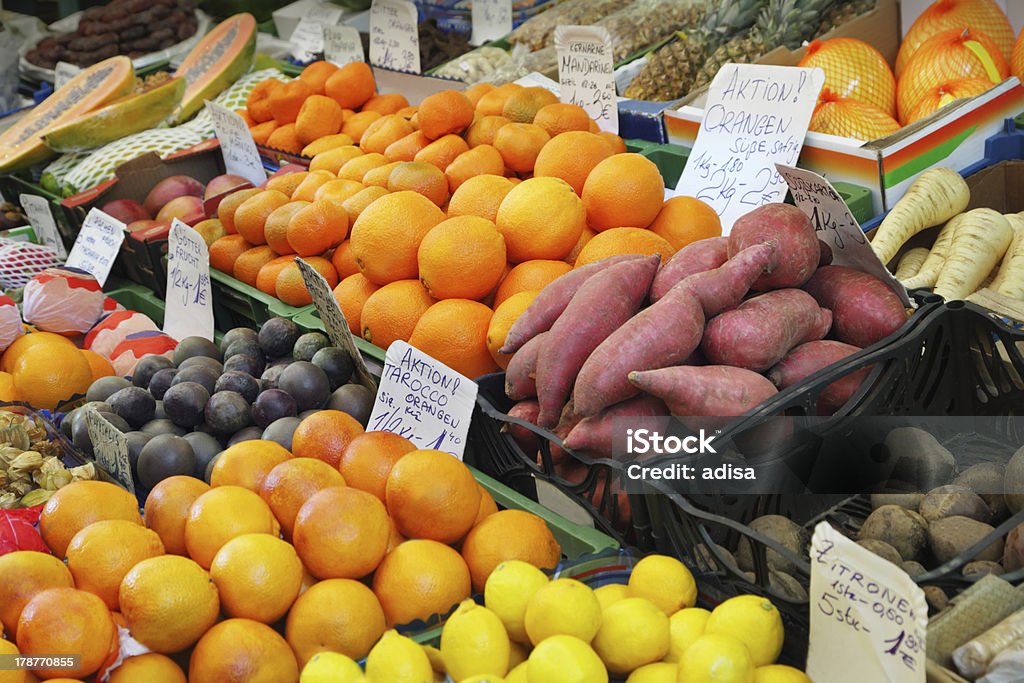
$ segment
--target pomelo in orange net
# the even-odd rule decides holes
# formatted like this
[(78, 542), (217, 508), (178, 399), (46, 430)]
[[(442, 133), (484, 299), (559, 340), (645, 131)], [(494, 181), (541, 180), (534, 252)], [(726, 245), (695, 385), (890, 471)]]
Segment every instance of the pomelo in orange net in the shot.
[(866, 42), (851, 38), (836, 38), (822, 41), (814, 40), (806, 49), (806, 53), (797, 66), (810, 68), (819, 67), (825, 71), (824, 88), (838, 95), (872, 104), (891, 116), (896, 114), (896, 80), (886, 60), (878, 50)]
[(1005, 59), (1009, 59), (1014, 43), (1014, 31), (1005, 14), (993, 0), (938, 0), (930, 5), (914, 22), (907, 31), (902, 41), (895, 65), (895, 75), (900, 79), (906, 69), (910, 60), (924, 42), (935, 35), (950, 29), (962, 29), (966, 27), (986, 33), (997, 44)]
[(894, 119), (872, 105), (847, 98), (835, 98), (826, 94), (815, 110), (808, 130), (867, 141), (876, 139), (892, 134), (900, 129), (900, 124)]

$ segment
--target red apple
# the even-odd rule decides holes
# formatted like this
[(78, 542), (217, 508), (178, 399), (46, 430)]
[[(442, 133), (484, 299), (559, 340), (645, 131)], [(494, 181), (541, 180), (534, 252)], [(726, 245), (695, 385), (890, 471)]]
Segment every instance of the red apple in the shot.
[(176, 218), (190, 225), (194, 224), (204, 219), (205, 215), (202, 198), (195, 196), (187, 195), (174, 198), (164, 205), (156, 215), (156, 220), (162, 222), (169, 222)]
[(189, 196), (198, 198), (203, 196), (204, 190), (203, 184), (191, 177), (181, 175), (167, 177), (160, 181), (150, 190), (144, 202), (144, 206), (151, 215), (156, 214), (167, 204), (178, 197)]
[(136, 201), (129, 199), (120, 199), (107, 202), (99, 209), (105, 213), (126, 224), (128, 224), (138, 221), (152, 219), (152, 213), (148, 211), (140, 204)]

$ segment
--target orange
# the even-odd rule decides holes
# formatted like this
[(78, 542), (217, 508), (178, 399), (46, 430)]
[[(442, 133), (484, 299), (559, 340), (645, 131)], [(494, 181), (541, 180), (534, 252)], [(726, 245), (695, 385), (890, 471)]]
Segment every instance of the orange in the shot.
[(268, 245), (250, 248), (238, 256), (234, 263), (233, 276), (240, 281), (252, 287), (256, 287), (258, 275), (262, 267), (277, 257), (276, 252)]
[(452, 90), (446, 90), (427, 96), (419, 105), (418, 114), (419, 130), (430, 139), (435, 140), (445, 135), (453, 133), (459, 133), (466, 129), (473, 121), (474, 109), (470, 101), (463, 93)]
[(250, 129), (250, 133), (252, 136), (255, 144), (265, 146), (273, 133), (279, 126), (272, 118), (271, 120), (258, 124)]
[[(394, 112), (398, 115), (411, 121), (416, 115), (418, 111), (418, 106), (408, 105)], [(379, 97), (382, 99), (388, 97), (387, 95)]]
[(380, 602), (389, 627), (406, 624), (415, 620), (425, 620), (436, 614), (444, 614), (471, 594), (471, 581), (468, 568), (460, 555), (447, 545), (429, 540), (409, 540), (400, 544), (384, 558), (373, 577), (373, 590)]
[(49, 346), (54, 344), (71, 348), (76, 347), (68, 338), (58, 334), (49, 332), (34, 332), (20, 336), (9, 346), (0, 359), (0, 371), (11, 373), (17, 361), (25, 351), (36, 346)]
[(533, 301), (540, 290), (527, 290), (513, 295), (504, 300), (501, 304), (496, 306), (488, 328), (487, 337), (487, 346), (492, 358), (500, 368), (505, 369), (511, 359), (511, 355), (498, 354), (498, 350), (503, 346), (508, 332), (511, 326)]
[(326, 488), (312, 495), (300, 509), (295, 519), (293, 541), (306, 569), (319, 579), (340, 578), (359, 579), (373, 572), (384, 557), (390, 534), (390, 522), (384, 504), (372, 494), (347, 486)]
[(142, 521), (139, 512), (138, 500), (124, 489), (109, 483), (91, 480), (83, 480), (64, 486), (52, 495), (43, 508), (39, 521), (39, 530), (48, 547), (61, 559), (65, 556), (68, 545), (76, 534), (91, 523), (102, 520), (119, 519), (141, 525)]
[(475, 108), (483, 95), (495, 89), (495, 85), (488, 83), (478, 83), (465, 90), (464, 94), (473, 106)]
[(37, 594), (45, 589), (63, 587), (74, 587), (74, 581), (71, 573), (62, 561), (50, 554), (34, 551), (13, 551), (0, 556), (0, 623), (9, 638), (14, 639), (17, 634), (18, 619), (24, 606)]
[(314, 156), (310, 163), (310, 171), (325, 170), (332, 173), (337, 174), (344, 165), (353, 159), (362, 156), (362, 151), (357, 147), (353, 145), (341, 145), (343, 146), (334, 147), (320, 152)]
[(386, 629), (385, 616), (378, 599), (368, 587), (357, 581), (345, 579), (331, 579), (317, 583), (306, 590), (296, 601), (288, 616), (286, 626), (286, 637), (302, 667), (317, 653), (328, 651), (341, 653), (358, 661), (366, 656)]
[(296, 188), (291, 195), (292, 201), (305, 201), (310, 202), (315, 200), (317, 191), (328, 182), (336, 180), (336, 174), (330, 172), (326, 170), (322, 169), (316, 171), (310, 172)]
[(236, 618), (229, 619), (214, 626), (198, 642), (189, 659), (189, 683), (223, 683), (227, 681), (245, 681), (249, 683), (299, 683), (299, 667), (295, 656), (285, 639), (267, 625), (252, 620)]
[(491, 145), (481, 144), (461, 154), (445, 168), (445, 174), (448, 179), (450, 191), (454, 193), (462, 183), (473, 177), (486, 174), (497, 175), (504, 175), (505, 171), (504, 161), (498, 151)]
[(506, 263), (506, 251), (503, 237), (498, 232), (493, 222), (476, 216), (462, 216), (443, 221), (427, 233), (420, 245), (418, 255), (420, 279), (429, 294), (436, 299), (460, 298), (478, 300), (493, 291), (501, 279)]
[(614, 228), (598, 234), (583, 247), (575, 263), (577, 267), (615, 255), (630, 254), (639, 254), (648, 255), (659, 254), (663, 263), (669, 259), (676, 251), (668, 241), (650, 230), (639, 228)]
[(335, 297), (352, 333), (360, 337), (362, 333), (361, 320), (361, 313), (366, 302), (370, 296), (380, 288), (368, 280), (361, 273), (357, 272), (343, 279), (333, 290)]
[(485, 519), (498, 511), (497, 505), (492, 495), (483, 487), (478, 484), (481, 497), (476, 519), (474, 521), (474, 528), (478, 525)]
[(367, 341), (383, 349), (387, 349), (396, 340), (409, 341), (415, 327), (422, 315), (436, 302), (419, 280), (399, 280), (383, 286), (370, 294), (364, 302), (360, 314), (360, 336)]
[(493, 570), (502, 562), (512, 560), (524, 561), (542, 569), (554, 569), (561, 558), (561, 548), (543, 519), (527, 511), (509, 509), (497, 512), (487, 517), (469, 533), (462, 546), (462, 554), (470, 570), (474, 591), (482, 591), (485, 583)]
[(588, 132), (574, 131), (555, 136), (541, 149), (534, 166), (534, 177), (554, 177), (562, 179), (571, 185), (578, 195), (582, 194), (584, 185), (591, 170), (601, 162), (614, 154), (612, 148), (600, 135)]
[(1010, 65), (1012, 74), (1020, 80), (1024, 80), (1024, 37), (1019, 35), (1014, 45), (1011, 56), (1011, 61)]
[(499, 207), (496, 223), (499, 232), (505, 237), (509, 263), (519, 263), (534, 259), (545, 259), (556, 260), (564, 258), (577, 242), (586, 223), (584, 204), (569, 184), (558, 178), (539, 178), (535, 177), (516, 185), (506, 196)]
[(296, 515), (301, 507), (314, 492), (333, 486), (344, 486), (346, 481), (336, 468), (316, 458), (293, 458), (279, 464), (270, 471), (264, 481), (259, 494), (269, 506), (281, 526), (283, 535), (287, 539), (291, 538)]
[(386, 482), (386, 496), (387, 508), (400, 533), (407, 538), (427, 539), (450, 544), (464, 537), (474, 523), (479, 506), (479, 489), (471, 471), (455, 457), (437, 450), (417, 450), (405, 455), (393, 465)]
[(550, 139), (549, 134), (541, 127), (531, 123), (511, 123), (499, 129), (495, 135), (493, 145), (501, 155), (507, 167), (518, 173), (528, 173), (533, 171), (537, 156), (542, 148)]
[(326, 80), (338, 70), (337, 66), (330, 62), (322, 60), (318, 60), (311, 63), (305, 66), (299, 76), (300, 80), (304, 82), (316, 93), (321, 95), (324, 93)]
[(287, 240), (287, 229), (290, 219), (302, 209), (310, 205), (309, 201), (291, 201), (274, 210), (267, 218), (264, 224), (264, 238), (275, 254), (284, 256), (294, 254), (295, 250)]
[(664, 187), (660, 172), (653, 162), (639, 154), (628, 153), (614, 155), (598, 163), (588, 175), (582, 194), (588, 226), (598, 232), (612, 228), (626, 227), (647, 228), (658, 214), (664, 201)]
[(523, 89), (523, 86), (515, 83), (508, 83), (497, 87), (485, 93), (477, 100), (476, 111), (479, 116), (487, 116), (502, 115), (503, 109), (506, 101), (513, 93)]
[(340, 147), (349, 146), (355, 144), (352, 138), (342, 133), (325, 136), (318, 139), (304, 147), (302, 151), (302, 156), (309, 158), (314, 157), (322, 152)]
[(361, 136), (360, 147), (365, 153), (378, 153), (383, 154), (391, 144), (414, 132), (413, 126), (405, 119), (394, 114), (390, 114), (377, 119), (370, 124)]
[(451, 218), (459, 216), (477, 216), (494, 222), (501, 202), (514, 186), (513, 182), (503, 176), (487, 174), (474, 177), (467, 180), (452, 194), (448, 207), (448, 216)]
[(493, 145), (496, 134), (502, 127), (512, 122), (503, 116), (480, 116), (468, 129), (465, 134), (465, 141), (471, 149), (482, 144)]
[(20, 398), (35, 408), (53, 410), (61, 403), (86, 392), (93, 381), (92, 368), (87, 358), (79, 349), (62, 345), (36, 345), (21, 353), (12, 370), (15, 391)]
[(318, 189), (314, 196), (314, 200), (328, 199), (340, 202), (343, 202), (365, 188), (362, 183), (345, 179), (335, 179), (325, 184)]
[[(89, 364), (93, 381), (102, 377), (111, 376), (117, 374), (109, 360), (90, 350), (82, 350), (83, 355)], [(16, 391), (13, 384), (13, 376), (9, 376), (11, 384), (10, 390)]]
[(306, 83), (301, 80), (295, 79), (273, 89), (268, 98), (268, 103), (274, 119), (280, 126), (295, 122), (302, 105), (308, 97), (315, 94), (313, 89)]
[[(354, 227), (356, 221), (365, 209), (378, 199), (389, 194), (386, 188), (373, 186), (364, 188), (342, 202), (344, 207), (349, 216), (350, 224)], [(350, 235), (350, 245), (351, 243), (351, 233)]]
[(708, 238), (721, 236), (722, 232), (721, 222), (716, 212), (709, 205), (698, 199), (687, 196), (676, 196), (665, 201), (660, 211), (650, 226), (650, 230), (670, 243), (674, 250), (678, 250), (696, 241)]
[(388, 186), (388, 180), (392, 171), (404, 162), (397, 161), (393, 161), (369, 170), (363, 177), (362, 184), (365, 186), (375, 186), (385, 188)]
[(267, 138), (264, 144), (268, 148), (296, 155), (301, 154), (304, 144), (297, 135), (296, 126), (293, 122), (288, 124), (278, 126)]
[(355, 437), (364, 431), (360, 423), (346, 413), (335, 410), (322, 410), (302, 420), (293, 435), (292, 444), (295, 457), (317, 458), (336, 468), (344, 451)]
[(628, 151), (624, 140), (619, 136), (609, 131), (598, 131), (598, 135), (608, 143), (614, 154), (624, 154)]
[(359, 108), (375, 94), (376, 88), (375, 78), (371, 67), (363, 62), (352, 62), (337, 69), (325, 82), (324, 93), (336, 101), (342, 108), (355, 110)]
[(102, 520), (91, 524), (80, 531), (74, 536), (67, 549), (67, 562), (77, 588), (91, 592), (101, 598), (110, 610), (118, 610), (118, 592), (122, 579), (133, 566), (142, 560), (164, 554), (165, 550), (158, 533), (127, 520)]
[(273, 119), (273, 113), (271, 112), (269, 100), (270, 96), (275, 90), (283, 85), (282, 81), (275, 79), (267, 79), (255, 85), (247, 97), (246, 107), (249, 117), (254, 121), (258, 123), (270, 121)]
[(362, 106), (362, 111), (367, 112), (375, 112), (384, 115), (397, 114), (408, 108), (409, 104), (408, 100), (402, 95), (393, 93), (373, 96)]
[(236, 444), (224, 450), (218, 458), (211, 472), (210, 483), (213, 487), (229, 485), (242, 487), (257, 493), (261, 491), (265, 478), (274, 467), (292, 458), (288, 450), (276, 442), (261, 440), (248, 440)]
[(61, 676), (86, 677), (98, 670), (106, 660), (117, 632), (109, 611), (101, 599), (89, 592), (67, 587), (58, 587), (40, 591), (24, 607), (18, 621), (16, 643), (22, 656), (57, 655), (78, 655), (80, 659), (78, 667), (61, 669), (33, 668), (34, 673), (44, 678), (53, 678)]
[(0, 371), (0, 400), (11, 402), (20, 400), (15, 387), (13, 376), (8, 373)]
[(339, 469), (349, 486), (372, 494), (384, 503), (387, 478), (394, 465), (401, 457), (417, 449), (411, 442), (397, 434), (381, 431), (370, 431), (356, 436), (345, 450), (339, 463)]
[(345, 120), (341, 132), (351, 137), (356, 144), (360, 142), (365, 132), (371, 123), (381, 118), (382, 114), (372, 111), (364, 111), (355, 114)]
[(474, 379), (496, 370), (496, 366), (487, 349), (486, 342), (486, 333), (492, 313), (491, 309), (480, 303), (464, 299), (448, 299), (433, 304), (421, 317), (409, 339), (409, 343), (467, 377)]
[(295, 134), (304, 147), (323, 137), (338, 134), (343, 123), (343, 115), (341, 106), (334, 100), (322, 95), (315, 94), (306, 99), (299, 111), (295, 124)]
[[(312, 298), (307, 289), (303, 278), (297, 264), (293, 262), (283, 266), (277, 276), (275, 283), (275, 295), (285, 303), (294, 307), (300, 307), (312, 304)], [(321, 257), (312, 256), (303, 259), (327, 280), (328, 286), (332, 288), (338, 284), (338, 278), (330, 261)]]
[(574, 104), (554, 103), (546, 105), (537, 111), (533, 123), (546, 131), (549, 136), (553, 137), (565, 132), (574, 131), (589, 131), (591, 119), (583, 108)]
[(268, 179), (264, 189), (278, 191), (290, 197), (310, 174), (308, 171), (298, 171), (296, 172), (288, 172), (277, 175)]
[(147, 653), (126, 658), (117, 668), (111, 671), (108, 683), (132, 683), (136, 681), (145, 681), (149, 683), (186, 683), (186, 676), (179, 666), (167, 656), (157, 653)]
[(449, 199), (448, 183), (444, 173), (438, 168), (428, 163), (415, 162), (400, 162), (391, 172), (387, 181), (387, 190), (392, 193), (408, 190), (419, 193), (439, 207), (445, 204)]
[(204, 481), (189, 476), (179, 475), (167, 478), (158, 483), (150, 492), (145, 502), (144, 515), (146, 526), (158, 534), (167, 553), (178, 555), (188, 555), (185, 540), (185, 526), (189, 510), (199, 496), (211, 489)]
[(537, 113), (545, 106), (558, 103), (558, 98), (555, 94), (543, 87), (527, 87), (512, 93), (504, 103), (501, 114), (513, 122), (524, 123), (532, 123)]
[(412, 132), (398, 140), (390, 144), (384, 151), (385, 158), (390, 161), (412, 161), (417, 153), (431, 143), (431, 140), (425, 136), (422, 132), (417, 130)]
[(465, 140), (457, 135), (449, 134), (435, 140), (415, 154), (414, 161), (433, 165), (443, 171), (459, 156), (470, 149)]
[(571, 265), (575, 263), (581, 251), (597, 233), (588, 227), (583, 230), (577, 243), (563, 261)]
[(255, 493), (238, 485), (217, 486), (199, 496), (190, 508), (185, 527), (185, 541), (190, 557), (204, 568), (209, 568), (217, 552), (228, 540), (249, 533), (265, 533), (277, 536), (279, 527), (268, 505)]
[(338, 172), (339, 178), (361, 182), (366, 173), (374, 168), (385, 165), (387, 163), (382, 154), (378, 153), (369, 153), (352, 159), (344, 164)]
[(213, 268), (229, 275), (233, 275), (234, 265), (241, 255), (253, 247), (245, 238), (237, 234), (233, 234), (217, 239), (209, 248), (210, 263)]
[(257, 277), (257, 282), (256, 286), (259, 290), (276, 297), (276, 280), (282, 269), (289, 265), (294, 264), (294, 256), (290, 255), (277, 257), (260, 268)]
[(256, 533), (242, 535), (228, 541), (217, 553), (210, 568), (210, 575), (217, 588), (223, 610), (228, 616), (245, 618), (269, 624), (283, 617), (298, 596), (303, 574), (303, 566), (294, 548), (288, 543), (271, 535)]
[(362, 273), (375, 284), (382, 285), (401, 279), (414, 279), (418, 276), (417, 253), (420, 243), (427, 232), (445, 218), (444, 214), (433, 202), (416, 192), (402, 191), (382, 196), (364, 209), (353, 224), (350, 239), (354, 255)]
[(238, 207), (247, 199), (263, 191), (258, 188), (248, 188), (231, 193), (218, 204), (217, 213), (217, 217), (221, 222), (226, 231), (230, 234), (236, 234), (237, 230), (234, 223), (234, 214)]
[(397, 528), (394, 524), (393, 520), (391, 520), (391, 532), (389, 537), (388, 546), (386, 551), (386, 555), (389, 554), (402, 543), (408, 540), (399, 533)]
[(258, 245), (267, 243), (263, 228), (268, 217), (274, 210), (289, 202), (289, 196), (279, 190), (266, 190), (244, 201), (237, 209), (234, 215), (234, 221), (237, 233), (251, 245)]
[(287, 241), (301, 257), (320, 255), (341, 243), (347, 237), (349, 224), (348, 216), (340, 202), (328, 199), (316, 201), (302, 208), (292, 216), (287, 225)]

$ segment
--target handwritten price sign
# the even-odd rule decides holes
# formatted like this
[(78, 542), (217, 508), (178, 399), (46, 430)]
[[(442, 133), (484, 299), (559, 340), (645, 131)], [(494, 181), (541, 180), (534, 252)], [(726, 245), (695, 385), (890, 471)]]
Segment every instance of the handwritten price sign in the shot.
[(471, 8), (472, 18), (472, 33), (471, 44), (480, 45), (486, 42), (500, 38), (511, 32), (513, 26), (512, 7), (512, 0), (473, 0)]
[(728, 235), (736, 219), (763, 204), (782, 201), (788, 187), (775, 166), (776, 162), (793, 166), (799, 156), (818, 94), (824, 81), (823, 70), (780, 66), (727, 64), (719, 71), (710, 88), (704, 116), (689, 160), (673, 194), (694, 196), (711, 205), (721, 218), (724, 234)]
[(338, 66), (343, 66), (349, 63), (366, 61), (358, 29), (350, 26), (324, 26), (323, 28), (324, 51), (326, 60)]
[(341, 8), (317, 6), (308, 11), (299, 22), (289, 39), (292, 46), (292, 53), (295, 58), (304, 62), (312, 60), (315, 55), (325, 51), (324, 38), (324, 28), (338, 23), (344, 13)]
[(94, 207), (87, 215), (78, 236), (66, 261), (67, 266), (81, 269), (93, 275), (101, 285), (105, 283), (125, 236), (125, 224)]
[(130, 492), (134, 494), (135, 490), (131, 469), (128, 446), (126, 437), (97, 411), (90, 407), (85, 414), (88, 434), (93, 445), (96, 459), (100, 466)]
[(168, 254), (168, 267), (165, 322), (164, 332), (178, 341), (190, 336), (200, 336), (212, 341), (214, 337), (214, 324), (208, 248), (200, 234), (179, 219), (173, 219), (169, 235)]
[(236, 113), (220, 105), (207, 101), (206, 106), (212, 115), (214, 130), (219, 142), (227, 173), (240, 175), (250, 181), (256, 187), (266, 181), (267, 176), (250, 131), (244, 120)]
[(418, 12), (415, 4), (406, 0), (374, 0), (371, 8), (370, 21), (370, 61), (374, 65), (395, 70), (418, 74), (421, 73), (418, 28)]
[(618, 133), (618, 117), (611, 37), (607, 29), (603, 27), (581, 26), (557, 26), (555, 33), (555, 45), (557, 53), (560, 88), (560, 98), (563, 103), (575, 104), (583, 108), (602, 130)]

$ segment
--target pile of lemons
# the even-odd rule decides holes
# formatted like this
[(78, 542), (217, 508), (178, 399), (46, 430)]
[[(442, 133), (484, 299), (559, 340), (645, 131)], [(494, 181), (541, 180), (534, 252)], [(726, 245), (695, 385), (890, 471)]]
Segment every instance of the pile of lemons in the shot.
[(637, 562), (627, 584), (607, 584), (594, 590), (574, 578), (550, 578), (534, 566), (520, 561), (506, 561), (497, 567), (486, 582), (483, 607), (469, 599), (460, 604), (442, 629), (440, 648), (422, 646), (393, 630), (386, 633), (368, 655), (364, 670), (349, 658), (325, 651), (310, 661), (302, 672), (301, 683), (430, 683), (448, 681), (455, 683), (608, 683), (610, 677), (632, 683), (810, 683), (810, 679), (797, 669), (775, 663), (783, 646), (784, 634), (780, 613), (768, 599), (748, 594), (727, 600), (711, 611), (696, 607), (697, 589), (693, 576), (678, 559), (652, 554)]

